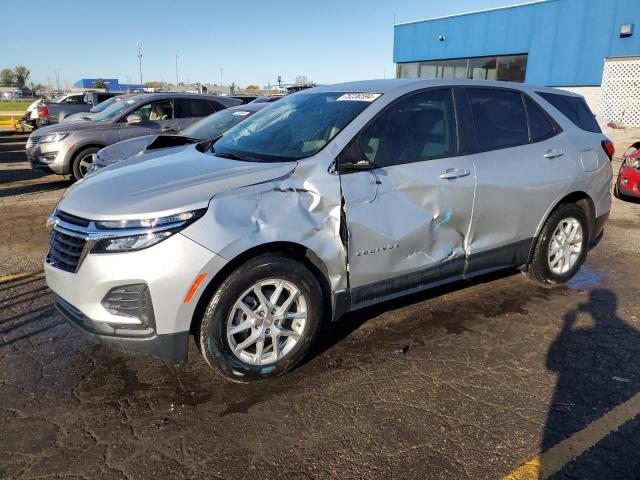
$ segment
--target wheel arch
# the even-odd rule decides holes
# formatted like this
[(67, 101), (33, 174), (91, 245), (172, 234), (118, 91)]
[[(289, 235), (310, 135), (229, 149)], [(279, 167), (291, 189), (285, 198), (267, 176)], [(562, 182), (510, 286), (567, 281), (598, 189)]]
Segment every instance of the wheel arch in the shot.
[(568, 194), (556, 201), (548, 210), (539, 224), (536, 231), (535, 236), (530, 249), (528, 262), (531, 261), (539, 236), (550, 215), (561, 205), (566, 204), (575, 204), (581, 207), (587, 216), (589, 232), (589, 243), (593, 240), (593, 234), (595, 230), (596, 222), (596, 214), (595, 205), (592, 198), (584, 191), (578, 190)]
[(227, 263), (214, 277), (210, 279), (198, 301), (190, 322), (190, 333), (198, 335), (202, 317), (207, 306), (215, 291), (228, 276), (242, 264), (258, 255), (269, 253), (279, 253), (302, 262), (314, 275), (318, 281), (322, 292), (325, 307), (324, 320), (331, 318), (331, 291), (328, 268), (314, 251), (303, 245), (294, 242), (282, 241), (277, 241), (256, 246), (246, 250), (239, 254)]

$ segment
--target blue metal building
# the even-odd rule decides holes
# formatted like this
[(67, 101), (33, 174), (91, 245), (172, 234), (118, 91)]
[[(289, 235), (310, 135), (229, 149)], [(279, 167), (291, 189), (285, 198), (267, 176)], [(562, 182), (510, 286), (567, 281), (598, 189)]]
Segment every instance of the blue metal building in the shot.
[[(141, 89), (144, 87), (139, 84), (120, 84), (118, 79), (102, 79), (106, 86), (107, 91), (116, 92), (125, 92), (131, 90), (136, 90)], [(77, 82), (72, 86), (75, 88), (90, 89), (94, 89), (98, 79), (94, 78), (95, 79), (82, 79)]]
[(438, 77), (477, 78), (520, 81), (542, 85), (576, 87), (601, 85), (605, 58), (640, 56), (640, 0), (546, 0), (495, 9), (397, 24), (394, 30), (394, 61), (397, 65), (397, 77)]

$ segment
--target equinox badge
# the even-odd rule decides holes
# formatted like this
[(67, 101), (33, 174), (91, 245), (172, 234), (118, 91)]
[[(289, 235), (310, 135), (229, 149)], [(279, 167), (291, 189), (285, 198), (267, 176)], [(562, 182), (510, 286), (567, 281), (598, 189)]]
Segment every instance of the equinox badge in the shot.
[(379, 253), (384, 251), (391, 250), (397, 248), (399, 248), (399, 243), (393, 243), (395, 244), (391, 244), (373, 248), (369, 249), (361, 250), (356, 253), (356, 256), (361, 256), (370, 254)]

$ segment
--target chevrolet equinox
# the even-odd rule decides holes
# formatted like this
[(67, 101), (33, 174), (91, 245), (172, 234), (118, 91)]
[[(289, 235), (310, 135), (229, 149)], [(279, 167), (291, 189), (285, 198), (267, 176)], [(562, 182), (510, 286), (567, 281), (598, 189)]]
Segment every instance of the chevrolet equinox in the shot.
[(46, 279), (55, 294), (55, 306), (69, 321), (97, 341), (126, 351), (149, 354), (173, 363), (186, 362), (189, 336), (193, 334), (206, 361), (228, 379), (247, 381), (280, 375), (297, 365), (313, 343), (324, 320), (336, 320), (345, 313), (412, 292), (506, 268), (520, 268), (534, 280), (546, 285), (567, 282), (584, 262), (590, 245), (600, 236), (610, 211), (613, 145), (601, 132), (583, 98), (562, 90), (501, 82), (413, 79), (355, 82), (309, 89), (284, 98), (236, 126), (216, 141), (203, 142), (147, 160), (144, 155), (99, 171), (71, 187), (52, 213), (50, 249), (45, 262)]

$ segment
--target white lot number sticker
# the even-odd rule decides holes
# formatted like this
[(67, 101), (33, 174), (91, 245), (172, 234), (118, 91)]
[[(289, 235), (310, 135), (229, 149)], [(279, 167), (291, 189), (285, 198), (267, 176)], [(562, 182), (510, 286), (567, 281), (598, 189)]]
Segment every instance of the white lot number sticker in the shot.
[(337, 98), (337, 101), (362, 101), (371, 103), (382, 95), (380, 93), (358, 92), (352, 93), (346, 93)]
[(250, 115), (248, 114), (251, 112), (245, 111), (236, 111), (238, 112), (234, 112), (233, 115), (244, 116)]

